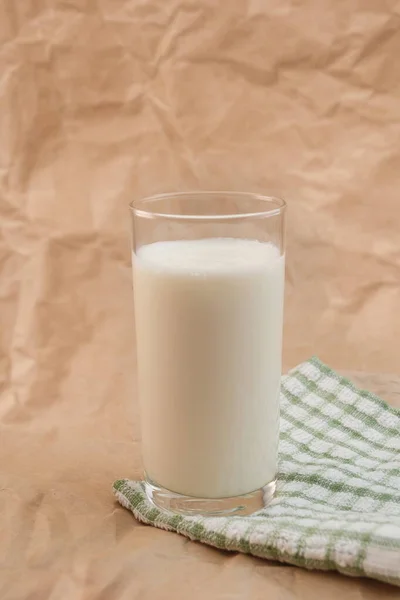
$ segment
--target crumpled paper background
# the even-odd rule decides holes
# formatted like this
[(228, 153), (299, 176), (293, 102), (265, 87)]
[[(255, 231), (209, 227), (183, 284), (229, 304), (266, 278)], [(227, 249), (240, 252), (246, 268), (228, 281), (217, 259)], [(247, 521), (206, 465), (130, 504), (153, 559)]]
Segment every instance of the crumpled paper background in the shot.
[(140, 525), (114, 503), (109, 487), (116, 477), (137, 475), (140, 468), (139, 428), (135, 394), (135, 364), (127, 202), (154, 192), (196, 189), (238, 189), (282, 195), (289, 203), (284, 365), (288, 368), (314, 354), (339, 369), (398, 373), (400, 328), (399, 243), (400, 143), (400, 1), (340, 1), (238, 0), (224, 3), (205, 0), (27, 0), (23, 2), (0, 1), (0, 379), (0, 587), (2, 598), (101, 599), (192, 597), (239, 598), (336, 598), (338, 590), (349, 598), (395, 597), (396, 591), (387, 586), (313, 573), (219, 552)]

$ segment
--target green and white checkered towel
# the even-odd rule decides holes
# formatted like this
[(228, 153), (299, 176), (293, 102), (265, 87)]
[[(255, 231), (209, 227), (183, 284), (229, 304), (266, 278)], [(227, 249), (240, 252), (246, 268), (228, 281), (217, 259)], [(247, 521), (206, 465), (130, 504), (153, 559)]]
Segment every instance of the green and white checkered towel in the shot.
[(147, 499), (140, 482), (121, 480), (114, 483), (114, 492), (119, 502), (130, 510), (142, 522), (173, 531), (224, 550), (239, 551), (312, 569), (336, 570), (348, 575), (365, 576), (400, 585), (400, 411), (392, 408), (373, 394), (359, 389), (313, 357), (282, 378), (280, 454), (277, 493), (276, 498), (268, 507), (250, 516), (208, 517), (179, 515), (157, 509)]

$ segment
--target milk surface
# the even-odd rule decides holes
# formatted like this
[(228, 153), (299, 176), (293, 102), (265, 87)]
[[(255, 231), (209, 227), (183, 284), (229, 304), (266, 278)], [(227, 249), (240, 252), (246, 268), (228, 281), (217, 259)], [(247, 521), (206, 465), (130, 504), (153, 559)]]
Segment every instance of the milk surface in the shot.
[(135, 309), (142, 432), (142, 453), (146, 472), (153, 481), (172, 491), (197, 497), (214, 498), (240, 495), (258, 489), (275, 478), (277, 468), (284, 276), (284, 259), (274, 245), (250, 240), (223, 238), (158, 242), (141, 247), (133, 257)]

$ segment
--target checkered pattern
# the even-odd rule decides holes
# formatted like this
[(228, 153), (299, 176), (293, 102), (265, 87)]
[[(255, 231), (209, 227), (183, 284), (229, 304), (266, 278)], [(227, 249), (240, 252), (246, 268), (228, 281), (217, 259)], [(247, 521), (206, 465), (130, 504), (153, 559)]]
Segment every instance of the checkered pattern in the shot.
[(400, 411), (391, 408), (371, 393), (361, 390), (313, 357), (282, 378), (280, 454), (277, 495), (270, 506), (248, 517), (219, 517), (183, 516), (159, 510), (149, 503), (140, 482), (119, 479), (114, 485), (114, 492), (120, 503), (130, 509), (139, 520), (161, 528), (178, 532), (188, 537), (225, 550), (239, 551), (312, 569), (336, 570), (348, 575), (361, 575), (400, 585)]

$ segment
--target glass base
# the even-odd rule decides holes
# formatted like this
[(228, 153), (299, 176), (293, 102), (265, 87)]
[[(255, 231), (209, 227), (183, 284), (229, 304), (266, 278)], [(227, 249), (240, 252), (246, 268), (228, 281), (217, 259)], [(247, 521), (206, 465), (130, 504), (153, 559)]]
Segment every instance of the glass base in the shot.
[(171, 491), (160, 486), (145, 476), (145, 490), (148, 500), (158, 508), (189, 516), (197, 515), (210, 516), (242, 516), (249, 515), (269, 505), (274, 497), (276, 486), (276, 480), (270, 482), (261, 488), (245, 495), (223, 498), (200, 498), (179, 494)]

